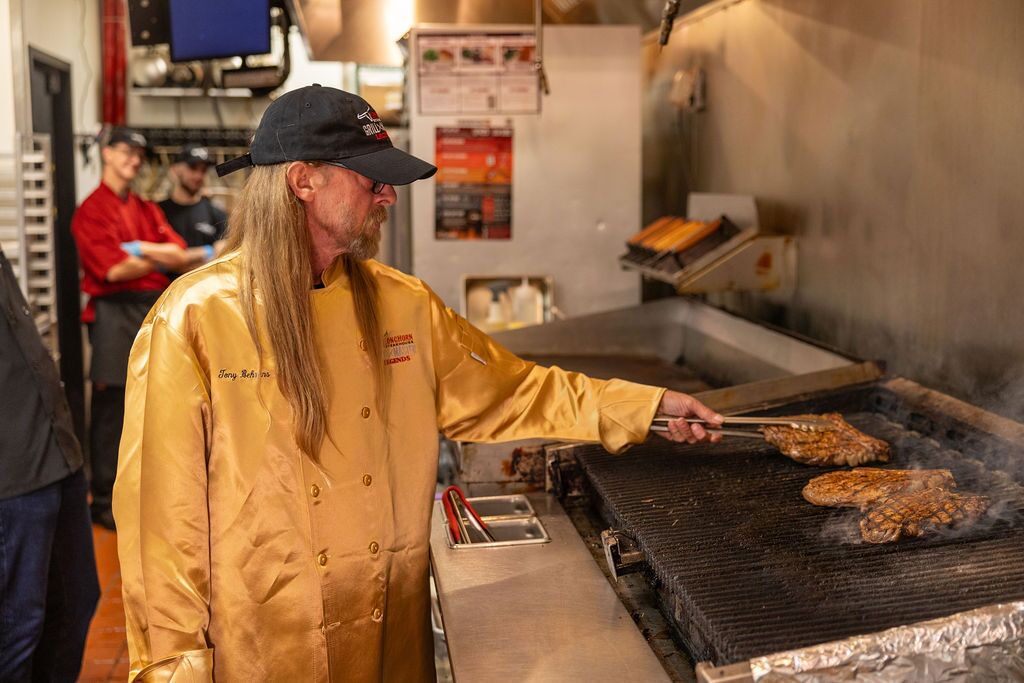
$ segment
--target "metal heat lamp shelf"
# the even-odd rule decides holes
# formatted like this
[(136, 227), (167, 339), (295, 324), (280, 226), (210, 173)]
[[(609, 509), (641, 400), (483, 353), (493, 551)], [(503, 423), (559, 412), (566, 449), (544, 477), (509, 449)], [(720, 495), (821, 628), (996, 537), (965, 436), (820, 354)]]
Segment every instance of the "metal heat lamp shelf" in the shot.
[(792, 287), (795, 281), (795, 241), (791, 236), (761, 235), (755, 200), (752, 196), (691, 193), (688, 198), (687, 219), (702, 221), (721, 221), (720, 227), (707, 237), (677, 252), (677, 245), (667, 244), (659, 251), (632, 249), (618, 259), (623, 268), (636, 271), (649, 278), (671, 284), (679, 294), (708, 293), (730, 291), (769, 291)]

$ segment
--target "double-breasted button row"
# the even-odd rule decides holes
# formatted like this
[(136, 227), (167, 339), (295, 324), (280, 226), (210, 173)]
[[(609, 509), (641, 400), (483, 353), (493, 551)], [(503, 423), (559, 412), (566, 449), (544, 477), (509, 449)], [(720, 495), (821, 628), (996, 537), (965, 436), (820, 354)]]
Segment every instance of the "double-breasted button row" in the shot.
[(372, 476), (369, 474), (364, 474), (362, 478), (362, 482), (364, 486), (369, 487), (372, 483)]
[(310, 494), (313, 498), (317, 498), (320, 494), (320, 489), (317, 484), (313, 484), (310, 488)]
[(370, 408), (366, 406), (364, 406), (361, 410), (361, 416), (365, 419), (369, 418), (371, 413)]
[(317, 557), (318, 564), (321, 566), (326, 566), (328, 559), (328, 557), (326, 553), (321, 552)]
[(369, 544), (369, 550), (371, 554), (377, 554), (379, 551), (379, 545), (378, 543), (374, 541)]

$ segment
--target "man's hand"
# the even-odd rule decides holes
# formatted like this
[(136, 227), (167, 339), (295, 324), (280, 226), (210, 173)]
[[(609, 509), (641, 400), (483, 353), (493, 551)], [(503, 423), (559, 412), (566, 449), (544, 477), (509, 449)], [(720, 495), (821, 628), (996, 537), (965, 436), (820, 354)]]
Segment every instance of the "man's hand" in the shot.
[[(717, 427), (722, 424), (723, 417), (689, 395), (669, 390), (665, 392), (659, 406), (658, 413), (663, 416), (677, 416), (681, 418), (689, 417), (702, 419), (710, 425)], [(668, 432), (657, 432), (663, 437), (673, 441), (693, 444), (705, 441), (716, 443), (722, 439), (721, 434), (712, 434), (701, 425), (688, 423), (683, 419), (668, 421)]]

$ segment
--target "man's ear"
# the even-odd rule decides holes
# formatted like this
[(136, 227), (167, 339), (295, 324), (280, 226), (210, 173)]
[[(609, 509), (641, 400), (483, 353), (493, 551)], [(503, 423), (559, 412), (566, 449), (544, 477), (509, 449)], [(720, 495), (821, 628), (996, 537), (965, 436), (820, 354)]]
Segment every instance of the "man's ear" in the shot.
[(304, 202), (310, 202), (316, 190), (317, 185), (314, 181), (314, 177), (319, 170), (314, 166), (303, 162), (292, 162), (286, 170), (286, 177), (289, 187), (294, 195), (300, 200)]

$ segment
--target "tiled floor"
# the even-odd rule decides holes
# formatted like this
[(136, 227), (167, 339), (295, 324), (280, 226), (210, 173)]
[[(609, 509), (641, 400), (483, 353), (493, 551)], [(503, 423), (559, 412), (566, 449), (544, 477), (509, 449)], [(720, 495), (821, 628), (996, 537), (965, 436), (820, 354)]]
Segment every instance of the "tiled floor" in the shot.
[(93, 534), (100, 584), (102, 593), (100, 602), (90, 628), (79, 683), (98, 683), (112, 681), (123, 683), (128, 679), (129, 666), (121, 592), (121, 579), (116, 550), (116, 534), (94, 525)]

